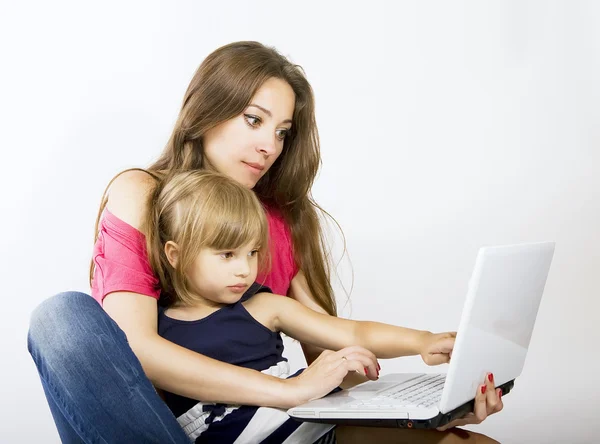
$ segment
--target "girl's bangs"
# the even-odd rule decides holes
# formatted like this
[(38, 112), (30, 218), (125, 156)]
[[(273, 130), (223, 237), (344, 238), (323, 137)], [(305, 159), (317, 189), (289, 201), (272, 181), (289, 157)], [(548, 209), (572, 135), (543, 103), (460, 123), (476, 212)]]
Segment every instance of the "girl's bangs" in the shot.
[(263, 247), (268, 238), (268, 229), (265, 216), (261, 209), (256, 207), (258, 206), (247, 200), (246, 202), (237, 202), (242, 205), (224, 205), (219, 209), (222, 211), (209, 211), (210, 217), (205, 222), (202, 231), (201, 238), (204, 239), (204, 245), (215, 250), (233, 250), (251, 243), (256, 243), (256, 247)]

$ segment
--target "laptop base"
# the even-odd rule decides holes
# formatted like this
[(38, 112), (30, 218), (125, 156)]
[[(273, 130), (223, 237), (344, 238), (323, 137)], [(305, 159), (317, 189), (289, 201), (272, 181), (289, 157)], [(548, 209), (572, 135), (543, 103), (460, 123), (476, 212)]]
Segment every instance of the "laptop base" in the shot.
[[(374, 419), (370, 418), (366, 419), (355, 418), (351, 419), (327, 418), (303, 418), (291, 417), (300, 422), (308, 422), (355, 426), (368, 427), (401, 428), (428, 429), (433, 429), (445, 425), (454, 420), (462, 417), (468, 413), (473, 411), (474, 405), (474, 399), (445, 414), (441, 413), (429, 419)], [(508, 394), (514, 386), (514, 379), (497, 387), (502, 390), (502, 396)]]

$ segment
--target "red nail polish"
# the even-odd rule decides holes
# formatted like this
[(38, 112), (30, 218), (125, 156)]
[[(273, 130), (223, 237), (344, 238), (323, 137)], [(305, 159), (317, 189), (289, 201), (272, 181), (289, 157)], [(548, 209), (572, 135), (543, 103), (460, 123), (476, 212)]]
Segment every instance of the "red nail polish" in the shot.
[(379, 363), (377, 363), (378, 367), (378, 370), (381, 370), (381, 367)]
[(369, 370), (365, 367), (364, 369), (365, 373), (366, 376), (368, 372), (368, 371)]
[(502, 397), (502, 389), (499, 389), (499, 397)]
[(493, 373), (490, 373), (488, 376), (488, 380), (491, 382), (493, 382)]
[(481, 393), (484, 394), (486, 393), (486, 389), (487, 389), (486, 385), (482, 385), (481, 388)]

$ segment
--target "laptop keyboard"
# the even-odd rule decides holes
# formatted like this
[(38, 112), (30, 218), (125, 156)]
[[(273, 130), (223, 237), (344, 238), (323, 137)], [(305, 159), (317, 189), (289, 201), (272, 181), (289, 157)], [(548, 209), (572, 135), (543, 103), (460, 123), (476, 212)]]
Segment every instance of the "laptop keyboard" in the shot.
[(417, 408), (434, 406), (440, 401), (444, 385), (446, 374), (426, 374), (405, 383), (399, 388), (395, 387), (377, 395), (376, 397), (354, 404), (350, 407), (367, 408), (377, 408), (377, 409), (403, 406)]

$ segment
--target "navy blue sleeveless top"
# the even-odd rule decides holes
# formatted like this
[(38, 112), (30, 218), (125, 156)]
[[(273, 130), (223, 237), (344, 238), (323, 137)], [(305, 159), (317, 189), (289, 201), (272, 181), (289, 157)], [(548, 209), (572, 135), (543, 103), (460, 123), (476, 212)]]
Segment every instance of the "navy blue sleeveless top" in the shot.
[[(174, 343), (206, 356), (228, 363), (260, 371), (265, 370), (281, 361), (288, 361), (282, 355), (284, 347), (281, 335), (277, 332), (272, 331), (252, 317), (242, 304), (258, 292), (271, 292), (270, 288), (254, 283), (244, 294), (238, 303), (225, 306), (201, 320), (191, 321), (176, 320), (164, 315), (165, 308), (159, 307), (158, 324), (158, 335)], [(186, 412), (199, 402), (196, 400), (165, 392), (165, 401), (176, 417)]]

